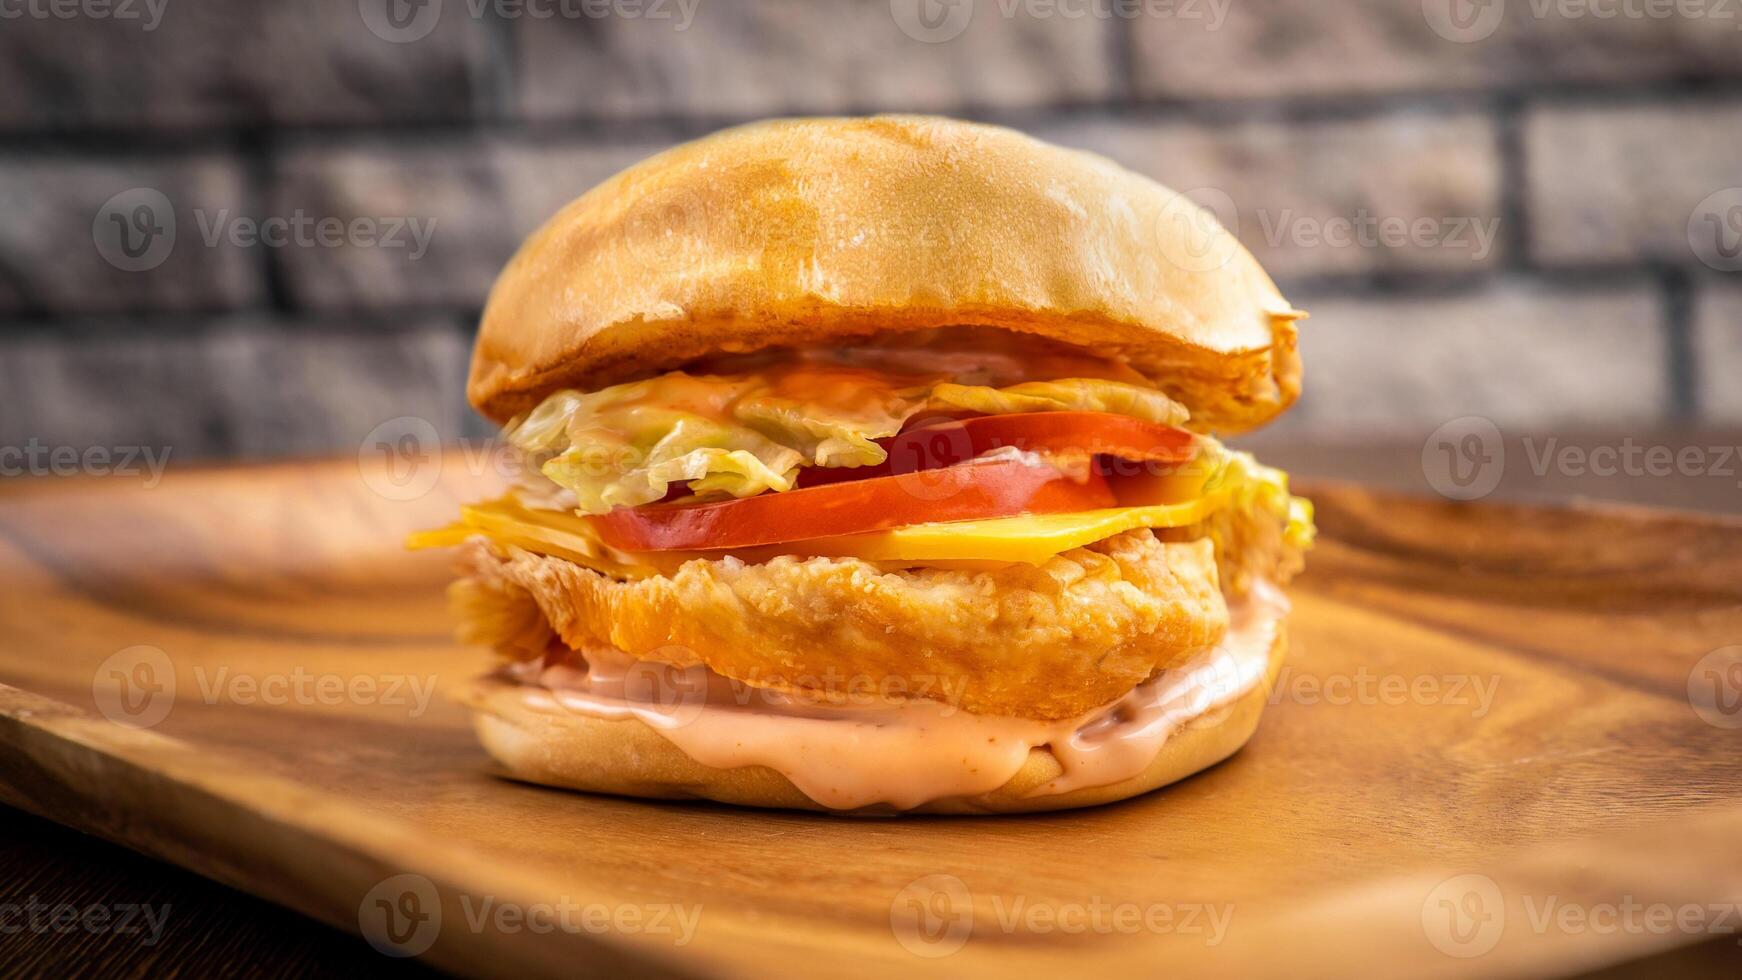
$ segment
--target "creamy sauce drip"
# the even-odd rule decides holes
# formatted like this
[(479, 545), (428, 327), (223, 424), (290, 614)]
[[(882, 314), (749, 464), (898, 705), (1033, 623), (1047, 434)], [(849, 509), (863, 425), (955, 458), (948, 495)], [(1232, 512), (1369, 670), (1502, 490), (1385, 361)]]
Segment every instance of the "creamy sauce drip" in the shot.
[(1019, 771), (1032, 748), (1048, 745), (1064, 771), (1028, 795), (1048, 796), (1117, 782), (1143, 772), (1172, 735), (1191, 721), (1228, 704), (1261, 682), (1287, 601), (1275, 587), (1260, 582), (1249, 597), (1232, 608), (1230, 628), (1221, 643), (1145, 681), (1119, 699), (1072, 720), (1050, 721), (976, 715), (935, 700), (888, 698), (866, 692), (841, 705), (736, 684), (700, 666), (683, 669), (627, 657), (615, 651), (587, 650), (585, 666), (525, 664), (508, 675), (525, 686), (527, 702), (537, 710), (575, 712), (595, 719), (640, 719), (698, 762), (721, 770), (760, 764), (781, 773), (810, 798), (827, 807), (846, 810), (881, 804), (906, 810), (938, 799), (978, 795), (998, 789)]

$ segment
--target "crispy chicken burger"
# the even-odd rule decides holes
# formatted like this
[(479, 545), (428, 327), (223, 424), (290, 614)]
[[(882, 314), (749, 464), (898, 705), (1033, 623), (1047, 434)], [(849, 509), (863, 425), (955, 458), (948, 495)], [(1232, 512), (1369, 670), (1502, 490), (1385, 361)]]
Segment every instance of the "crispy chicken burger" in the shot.
[(596, 792), (844, 812), (995, 813), (1073, 808), (1134, 797), (1230, 757), (1252, 734), (1284, 651), (1285, 585), (1313, 534), (1308, 504), (1289, 495), (1284, 475), (1217, 441), (1275, 417), (1298, 393), (1297, 312), (1231, 235), (1184, 197), (1093, 155), (1053, 147), (1005, 129), (925, 117), (776, 121), (733, 129), (644, 160), (569, 204), (526, 242), (493, 287), (476, 344), (467, 393), (479, 412), (502, 424), (523, 470), (512, 493), (465, 509), (455, 525), (415, 536), (414, 547), (461, 547), (462, 577), (450, 589), (465, 640), (492, 647), (500, 663), (469, 696), (481, 742), (514, 778)]

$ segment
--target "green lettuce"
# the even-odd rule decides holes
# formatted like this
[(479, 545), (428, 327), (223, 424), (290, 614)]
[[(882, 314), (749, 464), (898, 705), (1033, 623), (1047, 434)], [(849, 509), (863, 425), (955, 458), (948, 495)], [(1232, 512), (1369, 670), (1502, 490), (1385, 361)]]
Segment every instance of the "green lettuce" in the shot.
[(999, 389), (908, 377), (897, 383), (867, 370), (832, 372), (774, 372), (740, 376), (691, 375), (678, 372), (589, 392), (558, 390), (504, 432), (548, 480), (574, 493), (578, 513), (595, 514), (661, 500), (676, 483), (699, 495), (740, 497), (792, 489), (801, 466), (854, 467), (881, 464), (888, 454), (876, 441), (896, 434), (909, 419), (923, 410), (988, 414), (1068, 410), (1115, 412), (1171, 425), (1185, 421), (1186, 411), (1158, 390), (1097, 378), (1030, 382)]
[(1252, 455), (1207, 440), (1203, 462), (1213, 468), (1203, 490), (1203, 494), (1227, 493), (1229, 500), (1197, 528), (1187, 532), (1188, 537), (1200, 535), (1211, 540), (1223, 578), (1223, 588), (1235, 596), (1248, 592), (1256, 578), (1283, 584), (1300, 570), (1303, 553), (1310, 548), (1316, 535), (1311, 501), (1291, 494), (1286, 472), (1258, 463)]
[(946, 383), (938, 385), (931, 391), (930, 406), (935, 409), (995, 414), (1058, 411), (1094, 411), (1130, 416), (1168, 425), (1179, 425), (1189, 417), (1185, 408), (1158, 390), (1110, 380), (1074, 378), (1052, 381), (1028, 382), (1000, 389)]

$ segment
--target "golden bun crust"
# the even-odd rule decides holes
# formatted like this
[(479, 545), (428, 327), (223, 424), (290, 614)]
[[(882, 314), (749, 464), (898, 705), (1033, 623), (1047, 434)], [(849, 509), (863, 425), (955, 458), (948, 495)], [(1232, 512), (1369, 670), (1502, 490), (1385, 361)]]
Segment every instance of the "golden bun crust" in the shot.
[(919, 115), (779, 120), (739, 127), (663, 152), (607, 180), (562, 209), (522, 245), (491, 291), (475, 348), (467, 394), (479, 412), (502, 423), (561, 387), (593, 388), (666, 370), (706, 355), (776, 346), (815, 345), (878, 334), (960, 325), (989, 326), (1040, 335), (1125, 358), (1193, 410), (1194, 427), (1239, 430), (1263, 423), (1293, 402), (1300, 383), (1293, 310), (1252, 256), (1204, 211), (1181, 195), (1095, 155), (1052, 146), (1003, 128)]
[[(856, 811), (831, 811), (807, 796), (777, 771), (760, 765), (721, 770), (698, 763), (649, 726), (637, 720), (600, 720), (571, 712), (545, 713), (527, 706), (517, 685), (490, 676), (479, 681), (470, 696), (476, 732), (487, 751), (513, 778), (534, 783), (606, 794), (661, 799), (702, 799), (747, 806), (877, 815), (892, 813), (885, 807)], [(986, 794), (937, 800), (904, 813), (989, 814), (1050, 811), (1088, 807), (1130, 798), (1182, 779), (1226, 759), (1241, 748), (1255, 731), (1286, 652), (1286, 626), (1279, 622), (1265, 680), (1233, 702), (1193, 720), (1167, 740), (1145, 771), (1119, 782), (1050, 796), (1028, 798), (1025, 793), (1057, 776), (1062, 770), (1055, 756), (1045, 747), (1033, 749), (1022, 768), (1003, 787)]]

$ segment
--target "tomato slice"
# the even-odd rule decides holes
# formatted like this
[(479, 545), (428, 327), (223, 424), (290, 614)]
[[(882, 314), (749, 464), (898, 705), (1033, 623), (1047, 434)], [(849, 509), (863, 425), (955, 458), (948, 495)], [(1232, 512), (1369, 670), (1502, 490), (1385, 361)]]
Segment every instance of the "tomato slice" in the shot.
[(1104, 478), (1090, 471), (1081, 481), (1055, 468), (1018, 459), (990, 459), (943, 467), (701, 504), (662, 504), (620, 509), (590, 518), (603, 543), (622, 551), (707, 550), (751, 547), (805, 539), (857, 533), (930, 522), (968, 520), (1032, 513), (1063, 513), (1115, 506), (1115, 497)]
[(889, 440), (888, 447), (892, 457), (902, 454), (906, 459), (895, 464), (899, 470), (905, 464), (914, 470), (949, 465), (998, 449), (1007, 447), (1062, 456), (1109, 455), (1132, 461), (1184, 462), (1192, 458), (1196, 450), (1195, 435), (1182, 429), (1137, 418), (1105, 412), (1059, 411), (982, 416), (928, 423), (908, 429)]
[(703, 504), (666, 503), (614, 511), (591, 518), (603, 542), (622, 551), (710, 550), (754, 547), (811, 538), (860, 533), (921, 523), (979, 519), (1027, 513), (1060, 513), (1114, 506), (1120, 502), (1099, 470), (1089, 472), (1086, 480), (1075, 480), (1053, 467), (1019, 459), (981, 459), (982, 454), (1008, 448), (1068, 459), (1111, 457), (1134, 462), (1186, 463), (1196, 457), (1196, 436), (1174, 427), (1106, 412), (1060, 411), (942, 419), (920, 424), (882, 441), (889, 459), (875, 467), (805, 468), (795, 490)]
[(1194, 458), (1198, 448), (1195, 435), (1175, 427), (1111, 413), (1083, 411), (1017, 413), (925, 422), (878, 442), (888, 451), (888, 460), (874, 467), (807, 468), (800, 473), (800, 486), (810, 486), (946, 467), (961, 463), (997, 449), (1008, 448), (1066, 458), (1108, 456), (1133, 462), (1185, 463)]

